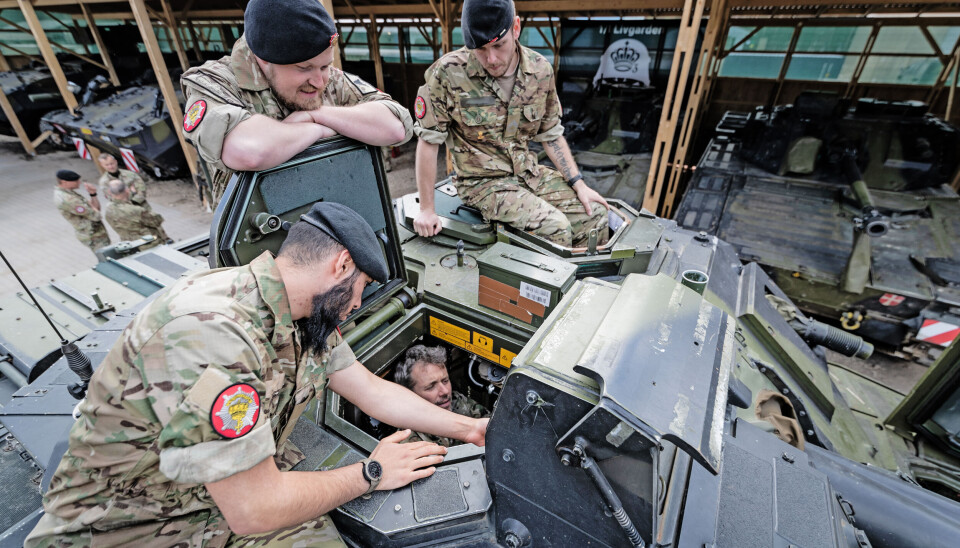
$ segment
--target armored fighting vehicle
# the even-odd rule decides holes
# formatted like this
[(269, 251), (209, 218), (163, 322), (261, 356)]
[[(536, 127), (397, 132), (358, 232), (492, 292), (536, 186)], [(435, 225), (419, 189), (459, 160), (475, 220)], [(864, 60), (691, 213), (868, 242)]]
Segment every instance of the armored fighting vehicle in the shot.
[[(10, 102), (18, 118), (29, 138), (34, 139), (42, 132), (39, 126), (41, 117), (50, 111), (66, 108), (63, 99), (48, 69), (43, 67), (0, 72), (0, 86)], [(95, 70), (85, 69), (79, 63), (63, 63), (62, 68), (75, 93), (79, 93), (99, 73)], [(0, 109), (0, 134), (15, 136), (13, 128), (4, 112)]]
[(43, 117), (40, 124), (42, 130), (53, 130), (53, 138), (70, 145), (79, 140), (104, 152), (108, 152), (121, 159), (128, 169), (149, 170), (158, 178), (181, 176), (188, 173), (186, 161), (169, 114), (157, 85), (139, 85), (122, 90), (102, 100), (80, 106), (75, 117), (65, 110), (52, 112)]
[(795, 104), (747, 113), (728, 112), (719, 124), (677, 210), (676, 219), (681, 226), (715, 235), (731, 243), (744, 261), (757, 261), (799, 307), (894, 350), (903, 346), (927, 362), (960, 333), (960, 291), (957, 258), (960, 254), (960, 197), (948, 186), (957, 172), (960, 131), (927, 113), (925, 105), (862, 99), (852, 103), (831, 95), (809, 93), (800, 95)]
[[(392, 202), (387, 191), (379, 150), (341, 137), (318, 143), (278, 168), (233, 176), (216, 212), (209, 244), (210, 267), (245, 264), (264, 251), (277, 251), (289, 227), (319, 199), (343, 203), (362, 213), (377, 233), (389, 263), (389, 280), (366, 288), (362, 305), (340, 328), (361, 362), (387, 379), (411, 344), (442, 345), (451, 351), (449, 368), (454, 386), (493, 410), (484, 447), (454, 445), (434, 475), (403, 488), (358, 498), (331, 513), (340, 533), (351, 546), (810, 546), (952, 546), (960, 531), (960, 456), (955, 445), (960, 346), (944, 353), (920, 400), (907, 399), (824, 359), (823, 345), (859, 356), (871, 351), (863, 339), (807, 319), (757, 264), (743, 265), (729, 244), (618, 203), (621, 221), (608, 246), (558, 250), (527, 234), (484, 223), (443, 183), (435, 190), (444, 231), (432, 240), (419, 237), (408, 227), (417, 205), (415, 195)], [(0, 483), (9, 511), (0, 514), (0, 541), (18, 542), (39, 518), (38, 488), (59, 460), (76, 401), (69, 394), (76, 377), (62, 358), (2, 406), (0, 420), (8, 432), (0, 459), (11, 480)], [(329, 469), (361, 461), (389, 431), (333, 392), (323, 392), (309, 407), (289, 438), (306, 455), (295, 470)], [(79, 341), (96, 367), (140, 306), (123, 312)]]

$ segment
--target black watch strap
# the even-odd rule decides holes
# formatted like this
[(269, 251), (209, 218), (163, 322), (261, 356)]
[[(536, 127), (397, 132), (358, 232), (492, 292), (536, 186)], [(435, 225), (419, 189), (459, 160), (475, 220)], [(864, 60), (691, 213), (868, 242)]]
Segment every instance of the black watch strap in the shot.
[(578, 173), (578, 174), (571, 179), (567, 180), (566, 182), (571, 188), (579, 181), (583, 179), (583, 175)]

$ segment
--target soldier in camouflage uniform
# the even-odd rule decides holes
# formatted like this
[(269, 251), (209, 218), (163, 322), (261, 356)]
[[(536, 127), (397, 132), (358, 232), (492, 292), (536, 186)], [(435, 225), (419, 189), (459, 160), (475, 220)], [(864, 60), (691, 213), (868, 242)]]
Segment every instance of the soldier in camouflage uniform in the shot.
[(104, 214), (105, 219), (124, 241), (136, 240), (144, 236), (154, 236), (154, 241), (141, 246), (141, 250), (148, 249), (166, 242), (169, 238), (162, 227), (163, 217), (149, 209), (132, 202), (132, 197), (129, 188), (120, 180), (115, 179), (109, 182), (107, 190), (111, 200), (106, 207)]
[(214, 170), (212, 185), (214, 200), (219, 201), (234, 170), (262, 170), (279, 165), (321, 138), (340, 134), (374, 145), (394, 145), (406, 142), (412, 134), (412, 120), (408, 110), (360, 78), (332, 67), (337, 33), (332, 19), (316, 0), (253, 0), (246, 5), (244, 35), (237, 40), (230, 55), (185, 72), (180, 81), (188, 107), (184, 119), (184, 135), (196, 146), (201, 156)]
[[(425, 400), (459, 415), (475, 418), (489, 417), (489, 412), (483, 406), (465, 395), (452, 389), (446, 365), (447, 357), (446, 350), (442, 347), (427, 347), (423, 345), (416, 345), (408, 349), (404, 362), (398, 365), (394, 372), (394, 381), (406, 387)], [(460, 444), (460, 441), (447, 437), (442, 437), (420, 432), (414, 432), (407, 441), (427, 441), (448, 447)]]
[(101, 192), (106, 195), (108, 199), (113, 199), (107, 186), (110, 181), (116, 179), (121, 181), (125, 184), (129, 191), (130, 197), (129, 201), (134, 204), (145, 208), (149, 210), (150, 206), (147, 200), (147, 188), (143, 179), (138, 175), (132, 171), (124, 169), (120, 169), (117, 161), (115, 157), (108, 153), (101, 153), (98, 158), (100, 166), (105, 170), (98, 182)]
[(110, 240), (100, 216), (100, 206), (97, 196), (97, 187), (88, 183), (83, 183), (90, 197), (89, 201), (77, 192), (81, 182), (81, 175), (69, 170), (61, 170), (57, 172), (57, 185), (54, 191), (54, 200), (57, 208), (65, 219), (74, 227), (78, 240), (95, 252), (102, 247), (110, 245)]
[[(496, 220), (533, 233), (566, 247), (583, 245), (592, 229), (597, 229), (600, 244), (608, 238), (606, 201), (583, 181), (566, 141), (562, 138), (561, 112), (552, 66), (543, 56), (519, 44), (520, 20), (515, 16), (512, 0), (466, 0), (461, 19), (466, 47), (443, 56), (427, 70), (415, 104), (416, 124), (414, 130), (419, 138), (417, 153), (417, 178), (421, 211), (414, 224), (420, 236), (432, 236), (440, 232), (440, 220), (434, 209), (434, 186), (439, 145), (445, 143), (451, 153), (456, 174), (454, 181), (463, 202), (479, 209), (486, 220)], [(540, 141), (557, 170), (540, 166), (528, 146), (530, 141)]]
[(66, 452), (44, 498), (45, 513), (25, 543), (28, 548), (59, 546), (221, 547), (226, 546), (344, 546), (326, 512), (373, 489), (391, 490), (432, 474), (446, 449), (430, 443), (402, 444), (408, 430), (381, 441), (370, 456), (382, 465), (380, 483), (365, 480), (360, 462), (329, 471), (289, 472), (289, 468), (305, 457), (287, 438), (304, 409), (327, 385), (372, 416), (399, 418), (407, 426), (482, 444), (487, 420), (468, 419), (437, 409), (406, 390), (367, 371), (340, 336), (336, 328), (359, 303), (364, 285), (374, 279), (384, 283), (389, 272), (373, 231), (358, 214), (342, 205), (321, 202), (292, 227), (276, 259), (266, 252), (246, 266), (194, 273), (179, 281), (135, 317), (94, 373)]

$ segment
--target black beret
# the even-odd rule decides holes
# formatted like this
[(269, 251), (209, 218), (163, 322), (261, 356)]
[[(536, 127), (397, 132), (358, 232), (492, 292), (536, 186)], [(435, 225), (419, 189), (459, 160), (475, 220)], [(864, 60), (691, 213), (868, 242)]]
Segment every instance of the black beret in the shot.
[(476, 49), (503, 38), (512, 27), (514, 22), (512, 0), (465, 0), (462, 7), (461, 24), (465, 46), (469, 49)]
[(81, 176), (77, 173), (71, 170), (64, 169), (57, 171), (56, 176), (58, 180), (71, 181), (77, 181), (81, 179)]
[(244, 15), (244, 37), (251, 51), (259, 58), (270, 63), (285, 65), (304, 62), (320, 54), (332, 45), (336, 39), (337, 33), (333, 19), (325, 10), (319, 0), (249, 0)]
[(329, 202), (316, 202), (307, 214), (301, 215), (300, 220), (319, 229), (345, 247), (360, 270), (378, 282), (386, 283), (388, 275), (388, 268), (378, 240), (371, 226), (355, 211), (341, 204)]

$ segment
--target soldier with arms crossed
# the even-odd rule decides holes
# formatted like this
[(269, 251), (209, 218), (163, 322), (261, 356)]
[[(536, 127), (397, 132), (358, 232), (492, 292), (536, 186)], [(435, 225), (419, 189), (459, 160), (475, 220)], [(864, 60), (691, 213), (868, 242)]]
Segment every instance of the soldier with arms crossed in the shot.
[(130, 197), (129, 201), (134, 204), (150, 209), (150, 205), (146, 202), (147, 194), (147, 190), (146, 185), (142, 178), (132, 171), (120, 168), (116, 158), (112, 155), (104, 152), (99, 155), (98, 161), (104, 172), (101, 176), (98, 182), (101, 191), (110, 199), (112, 199), (108, 187), (108, 183), (113, 180), (119, 180), (123, 182), (128, 189)]
[[(480, 210), (485, 219), (499, 221), (567, 247), (582, 245), (593, 228), (597, 229), (601, 245), (607, 238), (607, 202), (584, 182), (562, 133), (561, 112), (552, 66), (543, 56), (519, 44), (521, 28), (512, 0), (465, 0), (461, 17), (465, 48), (444, 55), (425, 72), (426, 83), (419, 90), (415, 105), (416, 124), (414, 130), (419, 139), (416, 155), (416, 173), (421, 212), (414, 223), (419, 236), (433, 236), (442, 229), (433, 205), (439, 144), (446, 143), (452, 155), (456, 175), (454, 181), (463, 202)], [(538, 165), (536, 155), (529, 150), (529, 141), (540, 141), (557, 170)]]
[(108, 182), (107, 190), (110, 200), (106, 207), (104, 214), (105, 219), (124, 241), (136, 240), (144, 236), (154, 236), (154, 241), (140, 247), (141, 251), (167, 242), (169, 239), (162, 226), (163, 218), (160, 214), (155, 212), (148, 208), (133, 202), (129, 187), (121, 180), (115, 179)]
[(367, 492), (399, 488), (433, 473), (447, 449), (428, 442), (400, 443), (411, 434), (408, 429), (382, 439), (366, 461), (327, 471), (289, 471), (304, 456), (287, 438), (307, 404), (328, 386), (371, 416), (387, 423), (483, 445), (488, 420), (463, 417), (431, 404), (397, 384), (379, 378), (360, 364), (336, 328), (360, 302), (364, 286), (374, 280), (385, 283), (389, 272), (373, 229), (355, 212), (339, 204), (319, 202), (291, 228), (276, 259), (267, 251), (246, 266), (199, 272), (180, 280), (133, 319), (92, 377), (80, 417), (71, 430), (69, 446), (44, 497), (45, 514), (26, 541), (27, 548), (51, 546), (344, 546), (327, 512)]
[(318, 0), (250, 0), (244, 14), (244, 33), (235, 44), (231, 55), (186, 71), (181, 79), (187, 107), (183, 124), (184, 136), (196, 146), (201, 156), (214, 170), (212, 185), (214, 200), (218, 202), (233, 171), (268, 169), (281, 164), (320, 139), (339, 134), (373, 145), (392, 145), (404, 143), (411, 137), (412, 123), (408, 110), (360, 78), (333, 67), (334, 47), (338, 35), (333, 21)]

